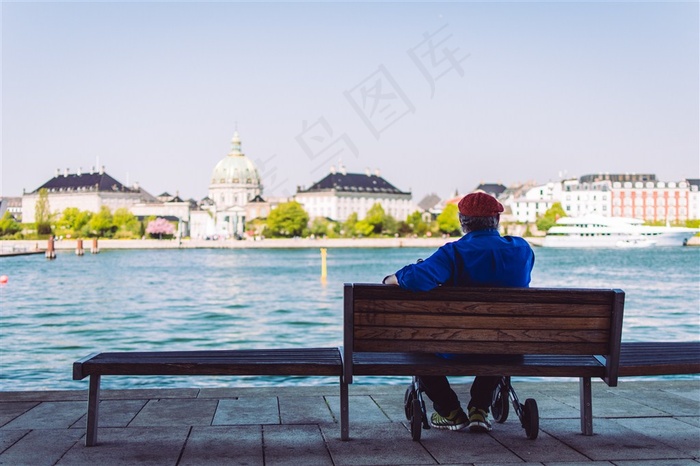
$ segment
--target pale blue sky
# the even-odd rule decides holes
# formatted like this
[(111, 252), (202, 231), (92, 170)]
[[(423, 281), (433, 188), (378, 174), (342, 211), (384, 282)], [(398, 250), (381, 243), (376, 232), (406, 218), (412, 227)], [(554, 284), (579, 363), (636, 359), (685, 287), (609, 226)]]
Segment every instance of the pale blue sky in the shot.
[(443, 198), (470, 191), (480, 182), (546, 181), (598, 172), (655, 173), (666, 182), (699, 177), (699, 3), (570, 3), (546, 2), (488, 3), (2, 3), (2, 195), (11, 196), (33, 190), (54, 175), (56, 169), (87, 170), (98, 163), (122, 183), (138, 182), (153, 195), (166, 191), (199, 200), (206, 195), (212, 169), (230, 150), (230, 141), (237, 124), (245, 154), (259, 166), (267, 195), (288, 195), (323, 178), (340, 157), (350, 173), (376, 169), (399, 189), (412, 191), (416, 200), (433, 191)]

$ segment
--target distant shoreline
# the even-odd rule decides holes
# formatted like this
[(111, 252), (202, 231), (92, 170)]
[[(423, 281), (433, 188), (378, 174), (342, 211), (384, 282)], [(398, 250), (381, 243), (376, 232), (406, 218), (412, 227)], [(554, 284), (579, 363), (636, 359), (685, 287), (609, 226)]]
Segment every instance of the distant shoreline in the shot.
[[(351, 239), (344, 238), (332, 239), (315, 239), (307, 238), (285, 239), (243, 240), (217, 240), (211, 241), (199, 239), (167, 240), (144, 239), (132, 240), (98, 239), (98, 250), (135, 249), (248, 249), (259, 248), (263, 249), (322, 248), (437, 248), (448, 242), (457, 241), (457, 237), (441, 238), (373, 238)], [(0, 255), (15, 255), (19, 252), (46, 251), (48, 240), (6, 240), (0, 242)], [(72, 239), (55, 241), (55, 247), (56, 251), (77, 250), (77, 241)], [(527, 237), (526, 239), (532, 246), (541, 247), (544, 237)], [(83, 239), (83, 246), (85, 253), (89, 253), (92, 246), (92, 239)], [(700, 246), (700, 237), (696, 236), (689, 239), (688, 246)]]

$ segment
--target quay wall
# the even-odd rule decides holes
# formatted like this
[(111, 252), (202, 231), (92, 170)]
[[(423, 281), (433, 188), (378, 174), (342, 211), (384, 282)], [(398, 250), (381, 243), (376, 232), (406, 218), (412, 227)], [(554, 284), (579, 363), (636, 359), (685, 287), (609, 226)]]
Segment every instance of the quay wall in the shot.
[[(320, 239), (301, 238), (289, 239), (237, 240), (232, 239), (222, 240), (182, 239), (163, 240), (149, 239), (127, 240), (99, 239), (98, 244), (99, 250), (123, 249), (195, 249), (199, 248), (220, 249), (253, 248), (390, 248), (413, 247), (437, 248), (450, 241), (454, 241), (458, 238), (441, 238), (402, 238)], [(6, 240), (0, 242), (0, 253), (7, 253), (19, 251), (47, 250), (48, 240)], [(77, 248), (77, 240), (64, 240), (55, 241), (55, 249), (64, 251), (68, 250), (73, 251)], [(527, 237), (526, 239), (532, 246), (542, 246), (543, 237)], [(83, 239), (84, 252), (89, 253), (92, 245), (92, 239)], [(700, 246), (700, 236), (695, 236), (688, 241), (688, 246)]]

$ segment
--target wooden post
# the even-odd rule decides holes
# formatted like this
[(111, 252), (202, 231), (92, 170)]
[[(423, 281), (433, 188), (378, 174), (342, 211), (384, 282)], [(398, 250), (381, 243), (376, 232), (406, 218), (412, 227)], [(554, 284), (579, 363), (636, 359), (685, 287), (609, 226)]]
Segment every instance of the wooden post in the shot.
[(53, 235), (51, 235), (48, 240), (46, 254), (45, 252), (45, 257), (48, 259), (52, 260), (56, 258), (55, 247), (55, 239)]
[(97, 238), (93, 238), (92, 243), (91, 252), (92, 254), (96, 254), (99, 253), (98, 243), (98, 239)]
[(322, 264), (321, 269), (321, 280), (324, 284), (325, 283), (327, 279), (327, 248), (322, 248), (320, 249), (321, 253)]
[(83, 239), (81, 238), (79, 238), (78, 240), (77, 238), (76, 255), (82, 256), (84, 254)]

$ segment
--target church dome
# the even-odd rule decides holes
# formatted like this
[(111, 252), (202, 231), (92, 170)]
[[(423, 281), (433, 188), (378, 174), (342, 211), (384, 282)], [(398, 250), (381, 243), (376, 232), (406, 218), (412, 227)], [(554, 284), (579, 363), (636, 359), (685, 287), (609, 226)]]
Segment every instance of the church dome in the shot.
[(232, 184), (248, 184), (259, 185), (261, 181), (257, 170), (253, 162), (244, 155), (241, 150), (241, 140), (236, 130), (232, 140), (232, 148), (228, 155), (217, 163), (212, 173), (211, 185)]

